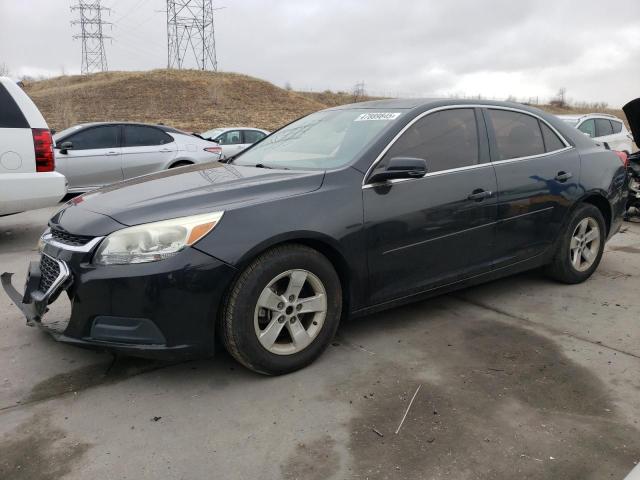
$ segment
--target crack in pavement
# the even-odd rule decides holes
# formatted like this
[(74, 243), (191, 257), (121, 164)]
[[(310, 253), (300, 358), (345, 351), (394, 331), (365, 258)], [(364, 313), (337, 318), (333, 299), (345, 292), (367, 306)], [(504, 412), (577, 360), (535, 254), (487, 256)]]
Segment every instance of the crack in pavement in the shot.
[(640, 360), (640, 355), (611, 346), (599, 341), (595, 341), (585, 337), (552, 327), (538, 323), (528, 318), (520, 316), (493, 306), (484, 303), (477, 300), (474, 300), (458, 294), (453, 294), (451, 297), (461, 301), (508, 317), (557, 335), (562, 335), (613, 351)]
[(110, 384), (118, 383), (125, 380), (173, 366), (190, 362), (192, 359), (174, 362), (159, 362), (130, 357), (119, 357), (114, 355), (113, 360), (107, 364), (106, 363), (92, 364), (53, 376), (40, 382), (34, 386), (28, 396), (15, 404), (0, 407), (0, 415), (26, 406), (31, 406), (71, 394)]

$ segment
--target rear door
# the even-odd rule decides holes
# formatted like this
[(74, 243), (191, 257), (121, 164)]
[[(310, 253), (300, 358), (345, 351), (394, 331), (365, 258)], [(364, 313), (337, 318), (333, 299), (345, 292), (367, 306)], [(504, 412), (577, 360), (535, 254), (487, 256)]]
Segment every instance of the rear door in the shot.
[(122, 154), (122, 168), (125, 179), (156, 172), (168, 167), (177, 154), (177, 145), (173, 137), (160, 129), (152, 126), (123, 124), (124, 136)]
[[(90, 189), (123, 180), (122, 165), (122, 158), (120, 145), (121, 133), (119, 125), (99, 125), (86, 128), (56, 142), (56, 156), (57, 170), (64, 174), (69, 183), (68, 190), (79, 190)], [(61, 145), (67, 142), (71, 142), (72, 148), (66, 150), (61, 150)]]
[(531, 114), (509, 109), (489, 108), (484, 110), (491, 139), (491, 154), (497, 177), (498, 189), (498, 221), (496, 230), (495, 263), (496, 268), (527, 260), (544, 252), (552, 243), (558, 234), (564, 219), (575, 198), (580, 195), (578, 185), (580, 164), (578, 153), (545, 121)]
[(366, 183), (363, 188), (364, 211), (370, 279), (369, 286), (372, 303), (379, 303), (406, 296), (490, 270), (493, 257), (492, 245), (494, 237), (497, 212), (495, 191), (497, 187), (494, 169), (489, 160), (487, 136), (480, 110), (472, 108), (455, 108), (429, 113), (409, 127), (387, 151), (375, 168), (383, 168), (388, 160), (394, 157), (415, 157), (426, 159), (428, 172), (424, 178), (374, 185)]
[(259, 130), (243, 130), (243, 139), (244, 149), (263, 139), (267, 135)]

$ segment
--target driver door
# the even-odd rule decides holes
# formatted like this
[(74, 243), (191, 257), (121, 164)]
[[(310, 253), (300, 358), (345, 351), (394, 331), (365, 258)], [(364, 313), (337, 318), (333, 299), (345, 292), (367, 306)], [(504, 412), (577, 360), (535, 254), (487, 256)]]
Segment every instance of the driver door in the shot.
[(376, 168), (383, 168), (388, 160), (394, 157), (412, 157), (426, 159), (428, 174), (424, 178), (403, 180), (381, 184), (364, 184), (363, 197), (368, 258), (370, 299), (376, 304), (408, 296), (491, 270), (497, 213), (496, 176), (488, 155), (488, 140), (479, 110), (471, 108), (456, 108), (432, 113), (415, 122), (390, 148)]
[[(121, 129), (119, 125), (101, 125), (86, 128), (58, 142), (56, 146), (56, 158), (57, 170), (65, 176), (69, 183), (67, 188), (71, 191), (86, 191), (123, 180), (121, 138)], [(62, 143), (71, 142), (72, 148), (65, 151), (60, 149)]]

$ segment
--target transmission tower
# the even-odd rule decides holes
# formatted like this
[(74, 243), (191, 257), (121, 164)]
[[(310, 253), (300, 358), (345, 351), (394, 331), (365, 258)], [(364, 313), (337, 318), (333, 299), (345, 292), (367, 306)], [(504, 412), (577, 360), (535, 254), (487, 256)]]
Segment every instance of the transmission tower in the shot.
[(167, 34), (168, 68), (175, 68), (179, 69), (186, 68), (185, 61), (193, 58), (198, 69), (203, 70), (217, 71), (217, 59), (214, 29), (214, 11), (219, 9), (213, 7), (213, 0), (167, 0)]
[(100, 0), (78, 0), (78, 3), (72, 6), (70, 10), (79, 12), (79, 19), (72, 21), (72, 25), (80, 25), (80, 33), (73, 36), (73, 39), (82, 39), (82, 57), (81, 74), (87, 74), (108, 71), (107, 59), (104, 44), (104, 39), (112, 38), (103, 34), (103, 26), (110, 25), (110, 22), (106, 22), (102, 20), (102, 12), (110, 9), (101, 6)]

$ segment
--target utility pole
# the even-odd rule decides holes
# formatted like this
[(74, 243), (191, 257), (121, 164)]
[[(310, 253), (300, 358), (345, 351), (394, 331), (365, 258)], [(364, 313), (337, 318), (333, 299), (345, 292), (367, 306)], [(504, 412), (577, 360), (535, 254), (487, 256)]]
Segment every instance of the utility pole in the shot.
[(78, 3), (72, 6), (70, 10), (79, 12), (79, 19), (71, 22), (72, 25), (80, 25), (80, 33), (73, 36), (73, 39), (82, 39), (82, 56), (81, 73), (84, 75), (97, 72), (103, 72), (108, 71), (107, 59), (104, 44), (104, 39), (112, 38), (103, 34), (103, 26), (112, 24), (102, 20), (102, 12), (110, 10), (101, 6), (100, 0), (78, 0)]
[(191, 56), (199, 70), (217, 71), (217, 56), (215, 40), (214, 11), (220, 8), (213, 8), (213, 0), (167, 0), (167, 68), (173, 68), (180, 69), (187, 68), (185, 63)]

